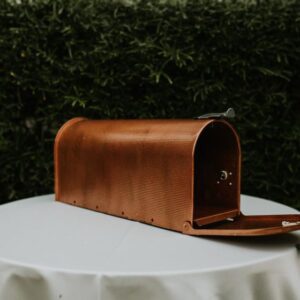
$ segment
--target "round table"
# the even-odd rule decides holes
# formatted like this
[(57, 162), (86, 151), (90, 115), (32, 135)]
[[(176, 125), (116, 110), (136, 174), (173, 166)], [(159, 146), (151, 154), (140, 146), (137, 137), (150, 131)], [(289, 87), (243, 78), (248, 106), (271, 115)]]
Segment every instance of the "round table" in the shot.
[[(232, 238), (224, 237), (194, 237), (115, 217), (54, 201), (53, 194), (18, 201), (0, 206), (0, 300), (46, 300), (50, 299), (75, 300), (125, 299), (136, 300), (159, 299), (163, 300), (224, 299), (269, 299), (300, 300), (300, 260), (296, 245), (300, 243), (300, 232), (266, 237)], [(270, 201), (243, 195), (241, 201), (241, 210), (247, 214), (261, 214), (294, 213), (292, 208)]]

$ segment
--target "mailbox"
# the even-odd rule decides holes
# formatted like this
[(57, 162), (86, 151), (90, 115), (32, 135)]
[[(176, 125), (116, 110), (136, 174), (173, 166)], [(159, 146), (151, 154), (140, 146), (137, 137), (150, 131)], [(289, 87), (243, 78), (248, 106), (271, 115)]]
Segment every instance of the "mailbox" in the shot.
[(226, 120), (221, 118), (207, 117), (199, 119), (184, 120), (91, 120), (83, 118), (74, 118), (64, 124), (57, 134), (54, 147), (55, 165), (55, 200), (84, 208), (192, 235), (221, 235), (236, 236), (276, 234), (300, 229), (300, 214), (284, 215), (244, 216), (240, 209), (241, 153), (239, 138), (233, 126)]

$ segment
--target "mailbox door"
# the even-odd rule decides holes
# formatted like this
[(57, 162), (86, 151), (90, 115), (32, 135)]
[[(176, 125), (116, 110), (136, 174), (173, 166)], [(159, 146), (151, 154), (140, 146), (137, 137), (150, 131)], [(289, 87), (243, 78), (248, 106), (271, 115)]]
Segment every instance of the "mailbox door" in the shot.
[(185, 224), (183, 233), (194, 235), (205, 235), (228, 236), (253, 236), (272, 235), (284, 233), (300, 229), (300, 214), (272, 215), (252, 215), (247, 216), (240, 213), (240, 215), (235, 218), (227, 219), (223, 221), (205, 225), (198, 226), (194, 224), (193, 226), (188, 223)]

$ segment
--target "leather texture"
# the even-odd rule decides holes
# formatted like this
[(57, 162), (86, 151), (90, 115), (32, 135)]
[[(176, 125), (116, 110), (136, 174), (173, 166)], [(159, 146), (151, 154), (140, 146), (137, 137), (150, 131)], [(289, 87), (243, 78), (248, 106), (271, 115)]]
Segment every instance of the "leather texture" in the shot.
[(235, 130), (227, 121), (218, 119), (192, 120), (90, 120), (83, 118), (74, 118), (63, 125), (56, 137), (54, 150), (55, 162), (55, 190), (56, 200), (81, 207), (193, 235), (264, 235), (281, 233), (299, 229), (300, 225), (282, 227), (281, 221), (300, 221), (300, 215), (284, 216), (244, 216), (240, 211), (240, 192), (241, 152), (239, 139)]

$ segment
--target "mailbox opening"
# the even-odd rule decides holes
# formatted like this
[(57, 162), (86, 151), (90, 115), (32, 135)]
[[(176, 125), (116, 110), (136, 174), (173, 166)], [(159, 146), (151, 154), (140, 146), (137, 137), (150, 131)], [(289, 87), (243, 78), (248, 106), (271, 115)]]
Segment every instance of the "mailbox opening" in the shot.
[(194, 223), (199, 226), (235, 217), (239, 214), (240, 208), (240, 150), (238, 138), (229, 124), (223, 121), (216, 120), (208, 125), (199, 136), (195, 149), (194, 164), (195, 162), (194, 193)]

